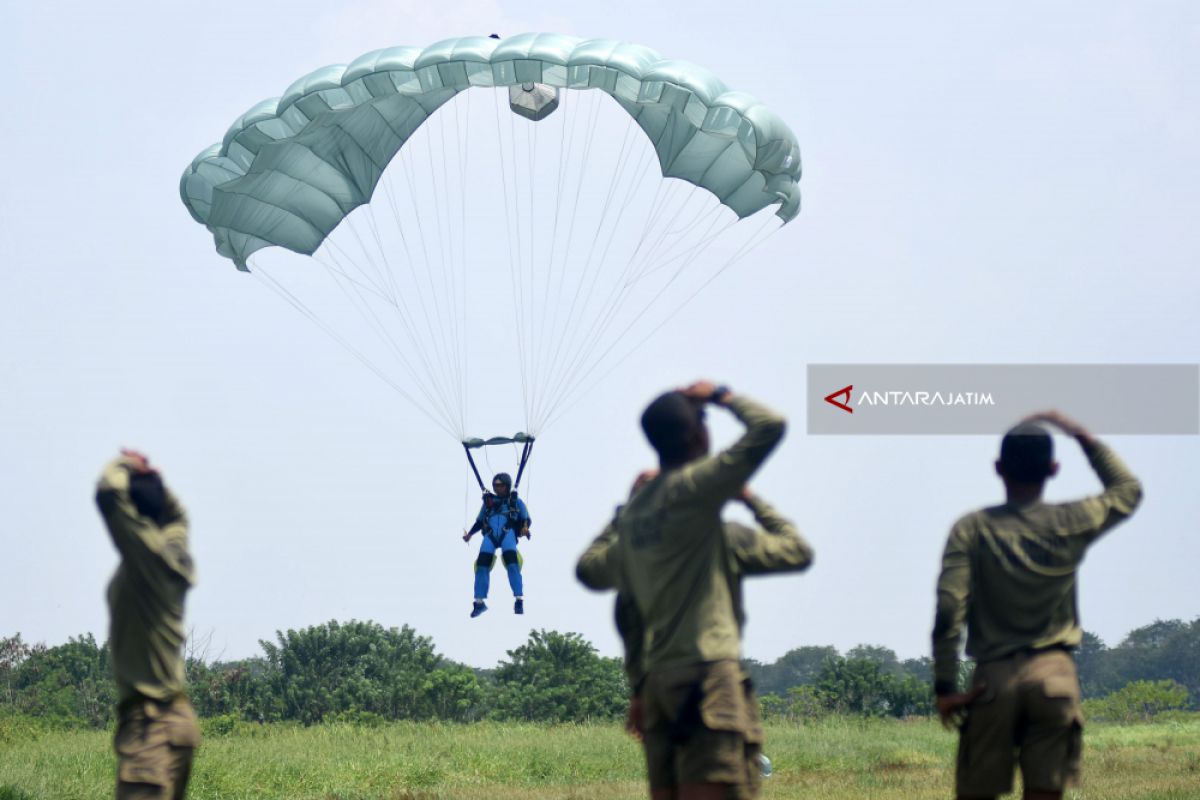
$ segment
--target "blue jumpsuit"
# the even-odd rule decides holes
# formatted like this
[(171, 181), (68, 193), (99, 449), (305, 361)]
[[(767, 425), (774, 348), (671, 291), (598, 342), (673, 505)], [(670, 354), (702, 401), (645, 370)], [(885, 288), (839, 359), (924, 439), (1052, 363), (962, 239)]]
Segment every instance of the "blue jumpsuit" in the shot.
[(497, 549), (501, 551), (510, 586), (515, 597), (523, 597), (523, 582), (517, 554), (517, 539), (516, 532), (530, 522), (528, 511), (522, 500), (511, 495), (504, 498), (493, 497), (490, 502), (485, 501), (475, 521), (482, 526), (482, 540), (476, 567), (474, 586), (474, 595), (477, 600), (486, 599), (489, 591), (491, 566)]

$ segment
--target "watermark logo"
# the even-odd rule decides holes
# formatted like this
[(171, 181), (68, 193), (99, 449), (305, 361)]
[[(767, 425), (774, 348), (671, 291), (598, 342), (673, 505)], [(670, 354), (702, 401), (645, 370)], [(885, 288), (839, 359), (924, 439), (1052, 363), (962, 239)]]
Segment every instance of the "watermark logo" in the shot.
[[(825, 402), (829, 403), (846, 412), (852, 414), (855, 410), (850, 406), (851, 398), (851, 393), (854, 387), (850, 384), (835, 392), (824, 397)], [(838, 400), (839, 397), (844, 397), (844, 402)]]
[(858, 365), (808, 365), (807, 429), (810, 434), (1000, 434), (1029, 414), (1057, 408), (1075, 417), (1096, 434), (1137, 434), (1194, 435), (1200, 433), (1200, 365), (1011, 365)]

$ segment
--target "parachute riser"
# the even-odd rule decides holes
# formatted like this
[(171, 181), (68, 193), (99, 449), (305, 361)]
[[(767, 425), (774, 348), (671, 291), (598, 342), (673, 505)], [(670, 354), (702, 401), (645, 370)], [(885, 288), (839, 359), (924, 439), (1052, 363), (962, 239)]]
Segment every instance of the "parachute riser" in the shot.
[(470, 447), (464, 443), (463, 446), (471, 468), (481, 491), (486, 493), (487, 489), (484, 484), (472, 456)]

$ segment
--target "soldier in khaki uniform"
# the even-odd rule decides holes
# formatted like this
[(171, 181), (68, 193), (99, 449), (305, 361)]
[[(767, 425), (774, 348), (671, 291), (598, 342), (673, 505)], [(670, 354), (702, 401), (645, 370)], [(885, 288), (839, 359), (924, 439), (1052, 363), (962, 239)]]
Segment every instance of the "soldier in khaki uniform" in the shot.
[[(803, 571), (812, 564), (813, 550), (792, 524), (763, 499), (744, 488), (739, 498), (752, 512), (761, 528), (757, 529), (734, 522), (724, 523), (728, 581), (739, 632), (745, 621), (741, 582), (744, 576)], [(645, 676), (644, 655), (644, 628), (634, 603), (622, 586), (619, 552), (616, 546), (618, 509), (614, 519), (581, 556), (577, 566), (577, 578), (588, 587), (597, 590), (618, 589), (615, 611), (616, 623), (624, 645), (626, 674), (632, 691), (627, 729), (641, 741), (645, 728), (641, 692)], [(757, 699), (747, 676), (742, 673), (745, 719), (744, 729), (746, 778), (742, 783), (728, 787), (725, 797), (738, 799), (757, 797), (761, 784), (760, 757), (763, 739)], [(631, 495), (658, 473), (654, 471), (641, 474)]]
[[(784, 434), (784, 419), (756, 402), (705, 381), (682, 390), (666, 393), (651, 403), (642, 416), (642, 428), (659, 456), (661, 471), (631, 498), (614, 521), (622, 591), (629, 595), (642, 629), (644, 679), (640, 693), (651, 794), (656, 800), (726, 798), (749, 780), (757, 720), (756, 709), (749, 708), (740, 665), (740, 631), (729, 574), (729, 558), (721, 512), (725, 502), (736, 497)], [(708, 403), (729, 409), (748, 429), (731, 448), (709, 458), (709, 434), (702, 420)]]
[[(993, 798), (1012, 790), (1014, 765), (1020, 765), (1027, 800), (1055, 800), (1078, 781), (1082, 738), (1080, 690), (1072, 651), (1083, 639), (1076, 608), (1076, 572), (1088, 547), (1101, 535), (1133, 513), (1141, 498), (1142, 486), (1113, 452), (1073, 421), (1055, 411), (1033, 416), (1005, 434), (996, 470), (1005, 483), (1007, 502), (966, 515), (954, 524), (946, 546), (938, 585), (933, 640), (935, 688), (939, 713), (945, 725), (961, 718), (956, 782), (959, 799)], [(1045, 481), (1057, 472), (1052, 439), (1039, 422), (1051, 423), (1078, 441), (1105, 489), (1102, 494), (1076, 502), (1053, 505), (1041, 501)], [(958, 652), (965, 623), (967, 637), (966, 653), (977, 661), (970, 692), (957, 693)]]
[(106, 466), (97, 486), (96, 502), (122, 560), (109, 586), (110, 643), (118, 695), (118, 726), (114, 742), (118, 758), (116, 797), (120, 800), (180, 800), (184, 797), (194, 751), (201, 739), (196, 716), (184, 692), (184, 663), (181, 651), (185, 636), (183, 617), (185, 595), (194, 583), (194, 566), (188, 550), (188, 527), (183, 507), (142, 454), (125, 450), (120, 457)]

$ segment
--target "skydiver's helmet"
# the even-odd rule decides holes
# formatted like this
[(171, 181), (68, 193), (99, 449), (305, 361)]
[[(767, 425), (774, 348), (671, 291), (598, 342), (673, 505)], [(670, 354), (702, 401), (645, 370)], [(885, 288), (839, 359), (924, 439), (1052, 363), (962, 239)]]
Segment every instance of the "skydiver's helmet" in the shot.
[(492, 487), (494, 491), (497, 484), (501, 484), (505, 487), (506, 495), (511, 494), (513, 483), (511, 476), (507, 473), (501, 472), (495, 475), (492, 482)]

